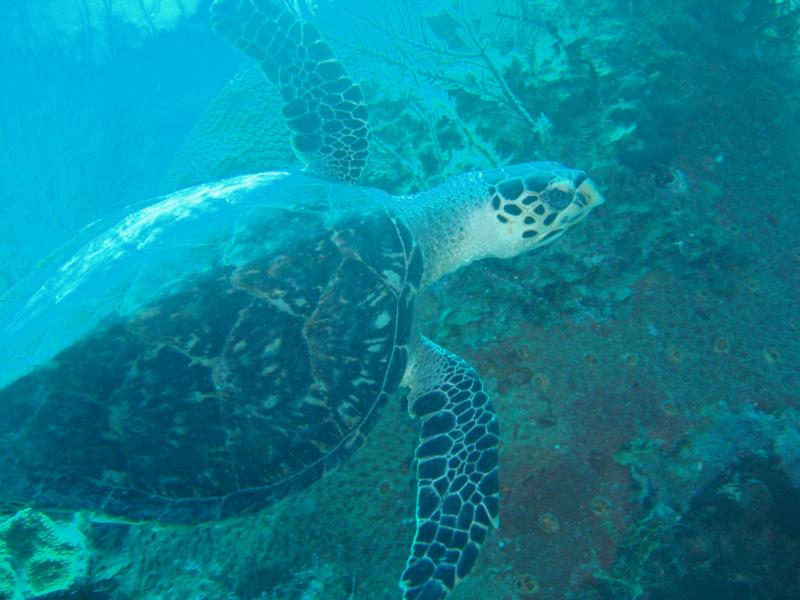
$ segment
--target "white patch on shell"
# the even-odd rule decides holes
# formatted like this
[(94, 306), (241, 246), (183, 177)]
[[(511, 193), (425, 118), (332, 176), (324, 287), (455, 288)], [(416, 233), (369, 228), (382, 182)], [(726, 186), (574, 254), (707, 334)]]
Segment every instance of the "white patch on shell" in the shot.
[(202, 213), (214, 209), (220, 200), (228, 205), (237, 203), (236, 192), (256, 188), (289, 174), (284, 172), (271, 172), (237, 177), (218, 182), (198, 186), (169, 195), (154, 204), (128, 215), (117, 224), (87, 244), (60, 267), (57, 274), (31, 298), (30, 304), (36, 303), (43, 294), (51, 294), (56, 303), (68, 296), (93, 272), (113, 268), (113, 263), (133, 251), (141, 250), (157, 241), (165, 225), (197, 217)]
[(275, 356), (279, 353), (282, 343), (282, 338), (276, 338), (264, 347), (263, 356)]
[(291, 315), (296, 316), (296, 314), (291, 307), (286, 301), (281, 298), (273, 298), (269, 297), (265, 299), (272, 305), (280, 311)]
[(279, 369), (279, 365), (278, 365), (274, 363), (269, 363), (262, 369), (260, 374), (261, 376), (265, 376), (270, 375)]
[(391, 315), (386, 311), (382, 311), (374, 321), (374, 327), (377, 329), (382, 329), (386, 327), (391, 321)]
[(364, 299), (368, 306), (373, 308), (379, 305), (386, 297), (389, 293), (384, 288), (379, 289), (381, 290), (372, 293)]
[(382, 273), (383, 278), (386, 283), (395, 290), (398, 291), (402, 288), (402, 279), (400, 275), (394, 271), (384, 270)]

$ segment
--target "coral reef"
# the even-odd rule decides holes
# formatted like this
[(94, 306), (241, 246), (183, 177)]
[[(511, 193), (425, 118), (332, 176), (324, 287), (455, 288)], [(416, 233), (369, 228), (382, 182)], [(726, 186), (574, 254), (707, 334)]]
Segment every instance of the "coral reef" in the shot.
[(7, 557), (8, 553), (4, 544), (0, 544), (0, 597), (4, 600), (16, 600), (18, 593), (17, 576), (10, 562)]
[[(615, 596), (637, 598), (648, 589), (681, 596), (686, 592), (676, 591), (676, 587), (698, 585), (697, 577), (707, 580), (701, 584), (720, 590), (741, 588), (740, 593), (769, 588), (772, 584), (757, 571), (742, 572), (741, 558), (715, 547), (734, 535), (727, 527), (740, 528), (738, 536), (758, 541), (747, 550), (752, 560), (742, 564), (755, 564), (764, 561), (776, 562), (770, 557), (774, 544), (786, 544), (798, 550), (800, 539), (780, 521), (797, 520), (800, 494), (789, 482), (797, 462), (798, 446), (792, 446), (796, 434), (795, 411), (790, 409), (779, 417), (759, 412), (751, 407), (741, 412), (731, 412), (724, 406), (710, 406), (701, 420), (706, 424), (666, 447), (649, 438), (642, 438), (618, 452), (615, 458), (619, 463), (631, 468), (632, 478), (639, 490), (638, 504), (648, 508), (622, 538), (618, 559), (611, 568), (598, 570), (594, 574)], [(680, 572), (671, 574), (674, 581), (682, 581), (677, 585), (655, 575), (662, 567), (666, 570), (678, 568)], [(704, 571), (694, 565), (698, 551), (714, 562)], [(770, 591), (769, 597), (793, 597), (793, 591)], [(800, 589), (800, 579), (788, 577), (785, 584)], [(786, 558), (787, 567), (798, 559), (791, 551)], [(786, 476), (782, 481), (776, 464)], [(773, 563), (771, 569), (784, 569)], [(767, 515), (754, 519), (754, 514)]]
[[(793, 14), (785, 2), (697, 3), (618, 2), (596, 3), (574, 0), (561, 3), (459, 3), (460, 11), (443, 2), (317, 4), (319, 25), (366, 91), (373, 121), (373, 152), (364, 181), (398, 193), (430, 186), (453, 172), (540, 157), (587, 167), (610, 198), (590, 227), (582, 227), (544, 252), (510, 261), (485, 261), (455, 274), (428, 291), (418, 310), (421, 329), (468, 359), (485, 375), (502, 421), (502, 527), (453, 598), (691, 598), (693, 585), (711, 597), (732, 593), (781, 598), (769, 577), (748, 569), (737, 579), (733, 549), (748, 541), (747, 560), (796, 588), (790, 568), (800, 560), (791, 506), (798, 469), (796, 397), (798, 373), (796, 257), (798, 214), (780, 202), (781, 190), (798, 188), (796, 128), (798, 73), (787, 67), (788, 43), (772, 41), (772, 23), (791, 39)], [(189, 589), (201, 572), (208, 593), (299, 597), (322, 584), (328, 597), (392, 597), (396, 592), (392, 565), (400, 564), (411, 532), (413, 423), (392, 406), (355, 459), (315, 487), (259, 519), (204, 527), (201, 540), (177, 529), (133, 528), (115, 556), (119, 597), (146, 593), (138, 582), (150, 574), (158, 590)], [(234, 544), (275, 551), (245, 560), (231, 556)], [(212, 131), (200, 122), (193, 146), (199, 148)], [(158, 563), (158, 550), (177, 557), (170, 567)], [(376, 553), (375, 539), (387, 540)]]
[[(454, 172), (544, 157), (587, 168), (609, 199), (591, 222), (540, 253), (508, 261), (484, 260), (428, 289), (417, 313), (422, 331), (468, 359), (485, 377), (502, 423), (502, 527), (487, 544), (473, 573), (452, 596), (457, 598), (630, 598), (799, 597), (800, 416), (798, 412), (800, 216), (792, 200), (800, 188), (798, 2), (771, 0), (552, 2), (339, 2), (306, 6), (366, 91), (373, 122), (373, 154), (363, 181), (397, 193), (428, 187)], [(389, 408), (363, 447), (338, 473), (259, 516), (191, 528), (93, 523), (87, 533), (97, 551), (85, 577), (108, 598), (392, 598), (413, 530), (413, 452), (416, 428), (397, 402)], [(254, 69), (234, 76), (189, 134), (166, 179), (168, 189), (227, 174), (288, 164), (292, 157), (267, 85)], [(91, 185), (78, 185), (64, 174), (80, 164), (90, 182), (97, 177), (90, 149), (106, 147), (100, 139), (73, 153), (54, 147), (51, 162), (29, 161), (33, 149), (14, 145), (4, 149), (10, 182), (19, 180), (28, 161), (40, 166), (18, 186), (36, 199), (51, 198), (54, 215), (77, 220), (79, 199), (87, 218), (105, 210)], [(0, 589), (17, 589), (28, 576), (15, 561), (0, 561)], [(25, 270), (24, 258), (9, 257), (8, 280)], [(49, 228), (62, 234), (76, 225), (65, 221)]]
[(54, 521), (42, 513), (27, 508), (0, 522), (0, 598), (11, 600), (44, 596), (54, 592), (71, 588), (86, 571), (88, 556), (86, 545), (77, 518), (70, 522), (64, 523)]

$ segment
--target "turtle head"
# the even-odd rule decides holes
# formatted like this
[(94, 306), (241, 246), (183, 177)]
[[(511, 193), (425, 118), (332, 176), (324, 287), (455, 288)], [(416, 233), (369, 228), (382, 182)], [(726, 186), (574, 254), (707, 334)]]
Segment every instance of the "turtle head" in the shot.
[(568, 168), (554, 162), (534, 162), (481, 171), (470, 172), (451, 178), (437, 188), (409, 196), (399, 197), (396, 206), (414, 232), (423, 252), (425, 265), (424, 284), (432, 283), (444, 275), (476, 260), (488, 257), (509, 258), (549, 243), (561, 236), (568, 228), (584, 219), (593, 209), (603, 203), (603, 197), (584, 172)]
[(488, 255), (503, 258), (514, 256), (549, 243), (561, 236), (567, 229), (584, 219), (593, 209), (603, 203), (604, 199), (593, 183), (583, 171), (571, 169), (554, 162), (534, 162), (489, 170), (481, 172), (481, 178), (485, 186), (485, 207), (472, 219), (490, 220), (485, 224), (473, 224), (480, 230), (488, 245), (486, 249)]

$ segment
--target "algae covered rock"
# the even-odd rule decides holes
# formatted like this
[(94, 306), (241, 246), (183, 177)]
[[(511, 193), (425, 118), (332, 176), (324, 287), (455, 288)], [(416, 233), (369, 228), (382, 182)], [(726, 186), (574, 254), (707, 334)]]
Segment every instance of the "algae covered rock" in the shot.
[(39, 512), (27, 508), (0, 523), (0, 599), (32, 598), (68, 589), (82, 576), (86, 569), (86, 545), (77, 521), (59, 523)]

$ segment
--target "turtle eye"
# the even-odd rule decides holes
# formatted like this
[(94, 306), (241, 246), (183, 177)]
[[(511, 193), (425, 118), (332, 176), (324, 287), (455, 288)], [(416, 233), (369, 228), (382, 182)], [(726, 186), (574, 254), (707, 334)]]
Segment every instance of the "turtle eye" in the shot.
[(560, 211), (567, 207), (572, 201), (574, 195), (560, 188), (551, 188), (544, 193), (544, 198), (545, 200), (552, 210)]

